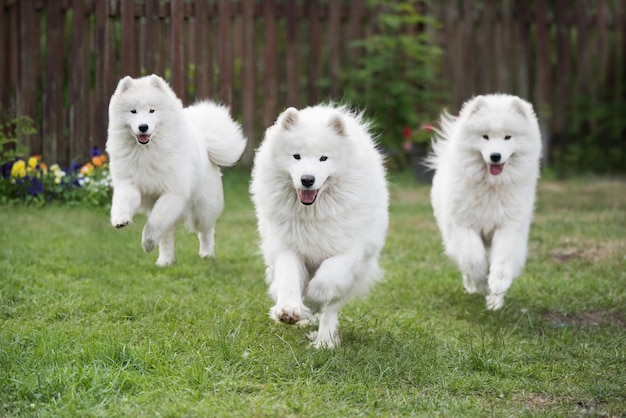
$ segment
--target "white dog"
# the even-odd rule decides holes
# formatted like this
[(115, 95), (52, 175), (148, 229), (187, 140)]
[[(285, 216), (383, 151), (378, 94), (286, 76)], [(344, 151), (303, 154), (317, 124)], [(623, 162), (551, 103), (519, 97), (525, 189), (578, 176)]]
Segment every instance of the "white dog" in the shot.
[(486, 296), (487, 309), (496, 310), (503, 306), (505, 293), (523, 268), (527, 253), (527, 242), (534, 206), (536, 184), (540, 173), (540, 159), (542, 144), (539, 126), (532, 105), (516, 96), (496, 94), (475, 97), (464, 104), (458, 117), (453, 117), (446, 113), (442, 115), (438, 141), (433, 143), (434, 153), (429, 160), (430, 166), (436, 169), (431, 192), (432, 203), (447, 255), (456, 263), (462, 274), (464, 287), (468, 293), (479, 293)]
[(237, 162), (243, 152), (246, 142), (239, 125), (231, 119), (228, 108), (208, 102), (201, 102), (184, 109), (181, 102), (162, 78), (153, 75), (137, 79), (126, 77), (119, 82), (110, 102), (107, 147), (114, 190), (111, 213), (111, 224), (117, 228), (122, 228), (131, 222), (135, 213), (141, 209), (149, 213), (142, 235), (142, 247), (147, 253), (159, 246), (158, 266), (165, 266), (174, 262), (174, 235), (178, 223), (184, 221), (189, 228), (197, 233), (200, 244), (199, 256), (206, 257), (214, 255), (214, 225), (223, 208), (223, 195), (220, 166), (230, 166)]
[(311, 312), (319, 312), (319, 329), (310, 335), (314, 346), (331, 348), (339, 343), (338, 328), (338, 311), (351, 298), (365, 293), (381, 274), (378, 264), (378, 257), (384, 244), (388, 221), (388, 194), (382, 157), (376, 147), (360, 114), (353, 113), (344, 107), (320, 105), (299, 110), (288, 108), (266, 132), (264, 141), (257, 151), (252, 176), (251, 191), (256, 210), (263, 254), (267, 268), (266, 279), (275, 304), (270, 310), (270, 316), (277, 321), (292, 324), (312, 319)]

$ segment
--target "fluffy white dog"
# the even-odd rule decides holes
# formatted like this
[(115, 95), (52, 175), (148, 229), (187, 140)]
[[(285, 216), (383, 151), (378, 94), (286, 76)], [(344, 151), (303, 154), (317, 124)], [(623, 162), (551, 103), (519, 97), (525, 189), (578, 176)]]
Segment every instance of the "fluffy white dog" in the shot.
[(503, 306), (505, 293), (524, 266), (527, 253), (527, 241), (534, 208), (536, 183), (540, 173), (540, 159), (542, 144), (539, 126), (532, 105), (516, 96), (497, 94), (475, 97), (464, 104), (458, 118), (443, 112), (438, 140), (433, 143), (434, 153), (429, 160), (430, 166), (436, 169), (431, 192), (432, 203), (447, 255), (456, 263), (462, 274), (464, 287), (468, 293), (479, 293), (485, 296), (487, 309), (496, 310)]
[(315, 347), (331, 348), (339, 343), (338, 326), (338, 312), (352, 297), (364, 294), (381, 275), (377, 260), (384, 244), (388, 223), (388, 194), (382, 157), (368, 131), (368, 126), (359, 115), (341, 106), (320, 105), (298, 110), (290, 108), (280, 115), (274, 125), (267, 129), (264, 141), (257, 151), (252, 176), (251, 191), (256, 210), (270, 294), (276, 304), (270, 309), (270, 316), (277, 321), (293, 324), (312, 319), (311, 313), (319, 313), (319, 329), (310, 336)]
[(230, 118), (229, 109), (209, 102), (201, 102), (183, 109), (182, 103), (163, 79), (155, 75), (135, 79), (126, 76), (120, 81), (110, 101), (108, 137), (106, 148), (110, 158), (110, 167), (114, 189), (110, 222), (118, 229), (128, 225), (137, 211), (142, 210), (149, 213), (142, 235), (142, 247), (147, 253), (159, 246), (157, 265), (164, 266), (175, 262), (174, 239), (177, 224), (184, 221), (189, 228), (197, 233), (200, 244), (199, 256), (206, 257), (214, 255), (214, 229), (216, 221), (223, 209), (223, 190), (219, 166), (230, 166), (237, 162), (243, 152), (246, 142), (239, 125)]

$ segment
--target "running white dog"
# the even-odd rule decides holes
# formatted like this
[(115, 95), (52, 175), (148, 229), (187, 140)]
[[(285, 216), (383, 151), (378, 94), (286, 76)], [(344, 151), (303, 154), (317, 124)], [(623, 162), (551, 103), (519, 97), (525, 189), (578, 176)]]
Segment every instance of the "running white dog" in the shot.
[(239, 125), (231, 119), (228, 108), (208, 102), (201, 102), (184, 109), (181, 102), (163, 79), (155, 75), (135, 79), (126, 76), (119, 82), (110, 102), (107, 147), (114, 190), (111, 213), (111, 224), (117, 228), (128, 226), (137, 210), (149, 212), (142, 234), (142, 247), (147, 253), (159, 246), (158, 266), (165, 266), (174, 262), (174, 236), (177, 225), (184, 221), (189, 228), (197, 233), (200, 244), (199, 256), (206, 257), (214, 255), (214, 229), (216, 221), (223, 209), (223, 190), (219, 166), (231, 166), (239, 160), (246, 143)]
[(456, 263), (462, 274), (464, 287), (468, 293), (479, 293), (485, 296), (487, 309), (496, 310), (503, 306), (505, 293), (524, 266), (527, 253), (527, 241), (534, 208), (536, 183), (540, 173), (540, 159), (542, 144), (539, 126), (532, 105), (516, 96), (497, 94), (475, 97), (464, 104), (458, 117), (453, 117), (446, 113), (442, 115), (438, 141), (433, 143), (434, 152), (429, 161), (430, 166), (436, 169), (431, 192), (432, 203), (447, 255)]
[(356, 114), (343, 107), (319, 105), (299, 110), (290, 108), (280, 115), (275, 124), (266, 131), (265, 139), (256, 154), (252, 176), (251, 191), (256, 210), (262, 243), (261, 247), (267, 268), (266, 279), (275, 304), (270, 310), (270, 316), (277, 321), (293, 324), (312, 319), (311, 313), (319, 313), (319, 330), (310, 336), (316, 348), (331, 348), (339, 343), (338, 326), (338, 312), (352, 297), (364, 294), (381, 275), (377, 260), (384, 244), (388, 221), (388, 194), (382, 157), (376, 147), (360, 114)]

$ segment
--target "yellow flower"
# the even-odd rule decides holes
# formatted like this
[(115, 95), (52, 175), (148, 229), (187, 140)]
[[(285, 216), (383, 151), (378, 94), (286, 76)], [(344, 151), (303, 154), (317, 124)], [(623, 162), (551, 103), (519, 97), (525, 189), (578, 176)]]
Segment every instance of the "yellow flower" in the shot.
[(34, 155), (36, 156), (31, 156), (28, 161), (28, 166), (29, 168), (34, 169), (36, 168), (38, 163), (41, 159), (41, 155)]
[(49, 169), (51, 173), (53, 173), (55, 177), (55, 184), (60, 184), (65, 176), (66, 175), (65, 171), (61, 170), (61, 169), (58, 164), (53, 164)]
[(11, 176), (14, 177), (25, 177), (26, 175), (26, 165), (24, 161), (25, 160), (18, 159), (13, 165), (11, 171)]

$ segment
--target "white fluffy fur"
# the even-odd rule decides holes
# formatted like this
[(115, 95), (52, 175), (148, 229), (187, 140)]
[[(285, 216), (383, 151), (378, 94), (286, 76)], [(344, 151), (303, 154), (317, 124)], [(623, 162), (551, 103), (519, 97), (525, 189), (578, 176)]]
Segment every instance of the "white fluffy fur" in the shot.
[[(436, 169), (431, 192), (432, 203), (447, 255), (456, 263), (462, 274), (464, 287), (468, 293), (479, 293), (485, 296), (488, 310), (496, 310), (503, 306), (505, 293), (524, 266), (527, 253), (527, 242), (534, 206), (536, 184), (540, 171), (540, 157), (542, 145), (539, 126), (532, 105), (516, 96), (496, 94), (475, 97), (464, 104), (458, 118), (445, 113), (441, 116), (441, 127), (438, 140), (433, 143), (434, 152), (428, 163)], [(494, 175), (490, 173), (491, 157), (500, 154), (501, 173)]]
[[(338, 328), (338, 313), (341, 307), (353, 297), (364, 294), (381, 275), (377, 260), (384, 244), (388, 221), (388, 195), (383, 160), (375, 145), (361, 116), (342, 107), (319, 105), (299, 110), (288, 108), (266, 132), (264, 141), (257, 151), (252, 176), (251, 191), (256, 210), (270, 294), (276, 304), (270, 309), (270, 316), (277, 321), (292, 324), (310, 320), (312, 313), (319, 313), (319, 329), (310, 336), (314, 346), (331, 348), (339, 343)], [(314, 203), (308, 205), (302, 204), (298, 190), (307, 189), (302, 183), (302, 176), (314, 176), (314, 182), (308, 189), (318, 190)]]
[(174, 262), (174, 236), (177, 224), (184, 221), (189, 228), (197, 233), (200, 244), (199, 256), (206, 257), (214, 255), (214, 226), (223, 208), (223, 191), (219, 165), (226, 166), (236, 163), (243, 151), (246, 143), (238, 124), (231, 119), (228, 108), (208, 102), (201, 102), (184, 109), (181, 102), (163, 79), (155, 75), (135, 79), (126, 76), (120, 81), (110, 101), (107, 149), (114, 189), (110, 223), (117, 228), (128, 226), (136, 212), (142, 210), (149, 213), (142, 235), (142, 247), (147, 253), (159, 246), (158, 266), (165, 266)]

